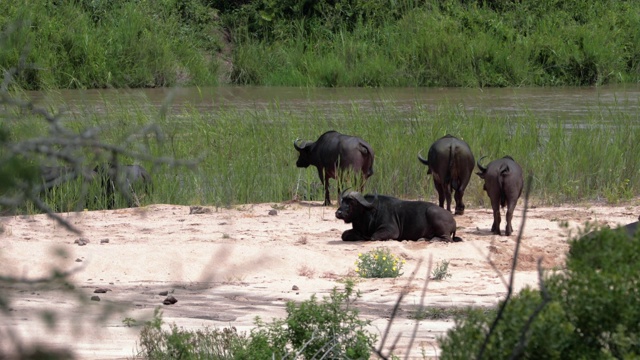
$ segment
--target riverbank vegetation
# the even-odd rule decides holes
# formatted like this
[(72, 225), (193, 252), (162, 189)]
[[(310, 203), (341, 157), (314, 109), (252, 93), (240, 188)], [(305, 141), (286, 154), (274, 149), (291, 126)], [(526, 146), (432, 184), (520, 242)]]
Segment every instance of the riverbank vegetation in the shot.
[[(69, 128), (95, 126), (101, 130), (100, 136), (110, 143), (120, 144), (138, 129), (155, 121), (164, 134), (164, 142), (146, 144), (144, 140), (130, 142), (132, 149), (147, 145), (153, 155), (169, 155), (181, 159), (201, 159), (194, 171), (184, 168), (154, 167), (151, 163), (139, 162), (154, 174), (154, 193), (141, 199), (143, 204), (154, 203), (229, 206), (240, 204), (297, 200), (323, 200), (323, 191), (315, 168), (300, 169), (296, 167), (297, 154), (292, 141), (297, 138), (315, 141), (319, 135), (330, 129), (361, 136), (371, 144), (375, 152), (374, 174), (366, 183), (366, 191), (412, 199), (437, 200), (431, 177), (417, 158), (418, 153), (426, 154), (431, 143), (445, 134), (454, 134), (468, 142), (477, 158), (487, 155), (482, 164), (508, 154), (521, 164), (526, 173), (533, 176), (532, 201), (537, 204), (555, 205), (568, 202), (599, 201), (613, 203), (633, 199), (640, 191), (640, 145), (637, 141), (640, 136), (637, 119), (626, 113), (599, 109), (575, 121), (542, 121), (525, 111), (518, 118), (466, 111), (456, 106), (443, 106), (434, 110), (418, 104), (410, 110), (397, 108), (392, 105), (381, 105), (374, 110), (366, 110), (356, 105), (345, 105), (329, 117), (320, 109), (292, 112), (281, 109), (275, 104), (269, 107), (248, 109), (222, 108), (204, 112), (194, 108), (182, 107), (166, 112), (159, 118), (155, 109), (125, 98), (120, 102), (105, 102), (102, 109), (75, 109), (67, 115)], [(469, 207), (490, 206), (479, 177), (473, 175), (464, 199)], [(36, 128), (46, 133), (46, 124), (26, 118), (12, 125), (12, 137), (23, 138), (34, 136)], [(331, 197), (337, 198), (336, 183), (331, 179)], [(55, 208), (60, 211), (73, 210), (72, 201), (63, 208)], [(132, 159), (120, 158), (121, 164), (132, 163)], [(68, 194), (64, 198), (68, 200), (77, 198)], [(61, 201), (50, 201), (59, 206)], [(96, 164), (87, 164), (90, 169)]]
[(25, 47), (30, 49), (28, 60), (38, 66), (18, 79), (19, 86), (26, 89), (127, 87), (150, 87), (184, 85), (206, 86), (224, 83), (262, 85), (307, 86), (424, 86), (469, 87), (589, 85), (640, 81), (640, 2), (601, 0), (592, 1), (428, 0), (420, 2), (409, 0), (390, 1), (376, 0), (300, 1), (292, 0), (224, 1), (194, 0), (94, 1), (90, 0), (64, 1), (34, 0), (26, 2), (0, 2), (0, 28), (6, 31), (19, 21), (21, 25), (13, 33), (8, 44), (0, 48), (0, 68), (12, 67)]

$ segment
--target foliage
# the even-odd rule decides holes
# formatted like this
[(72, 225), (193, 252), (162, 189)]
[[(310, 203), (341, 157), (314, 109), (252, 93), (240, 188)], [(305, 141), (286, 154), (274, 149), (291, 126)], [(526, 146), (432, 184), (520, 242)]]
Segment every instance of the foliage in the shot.
[(316, 359), (322, 358), (337, 359), (369, 359), (376, 336), (364, 329), (368, 322), (358, 318), (358, 312), (351, 304), (360, 296), (354, 292), (353, 283), (347, 283), (343, 292), (334, 288), (331, 294), (320, 303), (314, 295), (308, 300), (300, 303), (288, 302), (286, 307), (287, 313), (286, 319), (275, 319), (269, 324), (256, 317), (256, 327), (248, 334), (238, 334), (234, 328), (218, 330), (208, 330), (188, 331), (171, 324), (169, 330), (162, 330), (161, 312), (157, 310), (153, 319), (145, 325), (140, 334), (141, 356), (151, 359), (250, 359), (263, 360), (287, 358)]
[(147, 322), (141, 330), (139, 342), (141, 349), (137, 356), (148, 359), (206, 359), (217, 360), (234, 359), (234, 349), (246, 342), (246, 338), (233, 327), (218, 329), (211, 329), (207, 327), (193, 331), (186, 330), (178, 327), (174, 324), (169, 325), (169, 330), (163, 329), (162, 312), (156, 308), (152, 319)]
[[(172, 166), (184, 163), (168, 157), (158, 158), (149, 153), (149, 145), (162, 137), (157, 128), (147, 124), (142, 130), (130, 128), (121, 143), (105, 141), (100, 128), (83, 123), (70, 126), (62, 113), (54, 113), (25, 96), (19, 89), (19, 80), (35, 70), (35, 66), (27, 61), (29, 52), (23, 48), (14, 64), (2, 70), (0, 86), (0, 214), (5, 215), (28, 208), (45, 213), (70, 232), (81, 233), (79, 229), (66, 217), (54, 212), (64, 208), (79, 210), (89, 196), (87, 183), (90, 178), (89, 174), (97, 162), (127, 158), (135, 160), (143, 159), (152, 164)], [(51, 259), (51, 272), (40, 278), (32, 278), (10, 272), (0, 275), (0, 317), (3, 324), (15, 324), (15, 315), (19, 313), (12, 300), (15, 294), (23, 292), (42, 292), (55, 291), (57, 300), (71, 305), (75, 308), (73, 321), (78, 331), (95, 323), (86, 324), (83, 310), (89, 301), (85, 292), (75, 287), (70, 278), (83, 267), (74, 267), (70, 270), (58, 267), (61, 262)], [(1, 326), (0, 331), (1, 340), (0, 358), (33, 359), (73, 359), (74, 355), (70, 349), (55, 349), (50, 344), (42, 345), (34, 339), (23, 341), (23, 335), (12, 326)], [(37, 318), (41, 318), (52, 332), (61, 319), (57, 311), (51, 307), (29, 312)], [(3, 24), (5, 32), (0, 33), (0, 51), (11, 49), (9, 45), (20, 32), (20, 24)], [(62, 165), (66, 170), (51, 180), (43, 181), (43, 165)], [(105, 321), (118, 310), (106, 305), (95, 314)], [(70, 259), (70, 254), (62, 248), (56, 248), (54, 253), (62, 259)], [(122, 322), (130, 327), (136, 321), (126, 317)], [(0, 8), (6, 6), (6, 2), (0, 2)], [(47, 201), (54, 202), (50, 207)], [(4, 229), (0, 225), (0, 234)]]
[(0, 69), (8, 69), (16, 63), (23, 49), (29, 48), (28, 61), (37, 65), (16, 77), (16, 84), (23, 89), (130, 87), (153, 87), (191, 84), (206, 85), (216, 84), (217, 59), (210, 57), (221, 48), (217, 33), (219, 28), (212, 9), (206, 8), (199, 0), (183, 1), (160, 0), (138, 1), (58, 1), (36, 0), (27, 2), (0, 2), (0, 29), (4, 30), (16, 27), (8, 40), (9, 46), (0, 48)]
[(355, 271), (363, 278), (394, 278), (402, 275), (402, 268), (405, 262), (405, 260), (391, 253), (389, 249), (384, 247), (379, 247), (364, 254), (360, 253), (355, 263), (356, 267)]
[[(637, 320), (640, 316), (640, 300), (638, 286), (640, 279), (640, 234), (630, 239), (625, 231), (603, 229), (596, 233), (585, 237), (573, 239), (568, 256), (566, 270), (550, 274), (544, 280), (546, 292), (551, 300), (534, 319), (532, 315), (541, 302), (541, 290), (526, 289), (510, 300), (485, 351), (485, 358), (506, 358), (510, 357), (556, 359), (578, 358), (587, 359), (636, 358), (640, 352), (640, 327)], [(495, 314), (487, 315), (477, 311), (471, 311), (466, 315), (458, 317), (455, 326), (439, 342), (442, 349), (441, 359), (464, 359), (475, 358), (485, 337), (487, 328), (493, 321)]]
[(443, 280), (452, 276), (448, 269), (449, 264), (449, 260), (444, 260), (438, 263), (437, 263), (435, 267), (432, 272), (432, 279), (435, 280)]
[(454, 0), (417, 2), (406, 0), (387, 2), (367, 2), (354, 0), (329, 2), (322, 1), (290, 3), (265, 1), (252, 2), (231, 13), (221, 15), (235, 35), (233, 82), (244, 84), (304, 86), (459, 86), (468, 87), (542, 85), (598, 85), (610, 83), (637, 81), (640, 67), (640, 51), (637, 28), (640, 24), (639, 3), (606, 0), (590, 2), (524, 1), (464, 1)]
[(429, 0), (425, 1), (305, 0), (213, 1), (209, 0), (61, 1), (36, 0), (27, 2), (0, 1), (0, 29), (5, 30), (18, 19), (29, 25), (10, 38), (10, 47), (0, 48), (0, 69), (15, 63), (25, 45), (33, 48), (28, 60), (39, 66), (20, 76), (18, 83), (26, 89), (128, 87), (152, 87), (182, 85), (213, 85), (229, 74), (231, 83), (252, 85), (385, 87), (394, 86), (449, 86), (478, 87), (588, 85), (638, 82), (640, 74), (640, 2), (601, 0), (593, 1)]

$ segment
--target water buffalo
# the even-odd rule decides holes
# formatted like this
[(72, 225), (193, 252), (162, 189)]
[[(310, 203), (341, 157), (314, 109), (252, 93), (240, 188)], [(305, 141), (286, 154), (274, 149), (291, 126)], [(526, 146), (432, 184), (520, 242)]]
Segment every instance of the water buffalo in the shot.
[(440, 207), (444, 207), (444, 202), (446, 199), (447, 210), (451, 212), (451, 196), (453, 191), (455, 191), (455, 215), (463, 215), (465, 207), (463, 200), (463, 196), (470, 179), (474, 167), (475, 161), (473, 154), (468, 144), (462, 140), (450, 135), (446, 135), (433, 143), (429, 150), (427, 159), (422, 158), (418, 153), (418, 159), (424, 164), (428, 166), (428, 174), (432, 174), (435, 187), (438, 193)]
[(455, 236), (456, 228), (456, 222), (451, 212), (447, 211), (433, 203), (421, 201), (405, 201), (393, 197), (380, 195), (364, 195), (355, 191), (350, 191), (345, 194), (341, 194), (339, 198), (340, 205), (336, 213), (337, 218), (353, 224), (353, 228), (342, 233), (342, 241), (373, 240), (417, 240), (422, 238), (429, 239), (438, 238), (447, 242), (456, 241), (462, 241), (462, 239)]
[(339, 194), (344, 170), (351, 170), (362, 175), (360, 189), (362, 191), (365, 180), (373, 174), (374, 153), (372, 147), (365, 141), (358, 137), (345, 135), (335, 131), (328, 131), (323, 134), (314, 142), (304, 142), (300, 143), (299, 140), (294, 141), (294, 147), (300, 153), (296, 165), (297, 167), (306, 168), (311, 165), (316, 167), (321, 181), (324, 186), (325, 192), (325, 199), (323, 205), (331, 205), (329, 190), (329, 179), (333, 178), (337, 180), (336, 173), (340, 170), (338, 182), (338, 192)]
[(144, 193), (149, 194), (152, 189), (152, 180), (151, 175), (147, 172), (145, 168), (140, 165), (122, 165), (104, 164), (96, 166), (94, 170), (99, 176), (104, 194), (107, 200), (107, 208), (111, 209), (115, 208), (115, 197), (116, 189), (122, 193), (126, 194), (128, 207), (140, 206), (140, 202), (136, 190), (141, 188)]
[(86, 180), (93, 180), (96, 175), (95, 171), (85, 171), (82, 168), (80, 173), (74, 168), (70, 166), (56, 165), (53, 166), (43, 165), (40, 168), (40, 173), (44, 184), (44, 188), (48, 189), (55, 186), (70, 180), (73, 180), (81, 176)]
[(479, 159), (477, 165), (480, 171), (476, 174), (484, 180), (484, 189), (487, 193), (490, 199), (493, 212), (494, 221), (491, 230), (495, 234), (501, 235), (500, 226), (501, 219), (500, 208), (507, 206), (505, 235), (512, 235), (512, 218), (515, 207), (523, 189), (523, 175), (521, 167), (510, 156), (506, 156), (491, 162), (484, 168), (480, 163), (483, 158)]
[[(638, 229), (638, 225), (640, 222), (636, 221), (637, 222), (633, 222), (626, 225), (617, 226), (614, 230), (623, 230), (629, 238), (633, 238), (635, 236)], [(594, 231), (590, 232), (589, 233), (585, 235), (580, 239), (584, 239), (593, 238), (595, 235), (599, 230)]]

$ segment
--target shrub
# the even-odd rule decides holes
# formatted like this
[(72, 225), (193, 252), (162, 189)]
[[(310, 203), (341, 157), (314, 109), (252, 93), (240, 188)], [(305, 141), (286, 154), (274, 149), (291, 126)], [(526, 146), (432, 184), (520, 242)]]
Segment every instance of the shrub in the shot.
[(355, 271), (363, 278), (386, 278), (390, 277), (394, 278), (402, 275), (401, 269), (406, 261), (391, 253), (389, 249), (380, 247), (366, 253), (358, 255), (358, 259), (355, 263), (356, 267)]
[(255, 321), (256, 327), (248, 334), (238, 334), (234, 328), (218, 330), (199, 330), (194, 332), (171, 325), (169, 330), (162, 330), (161, 312), (157, 310), (152, 320), (147, 323), (141, 332), (140, 339), (141, 350), (139, 356), (150, 359), (215, 359), (264, 360), (289, 358), (296, 359), (369, 359), (376, 337), (365, 329), (369, 322), (358, 318), (358, 312), (351, 304), (361, 295), (353, 290), (353, 282), (348, 281), (343, 292), (334, 288), (332, 292), (320, 302), (313, 296), (308, 300), (297, 304), (291, 301), (286, 304), (287, 315), (286, 319), (277, 319), (265, 324), (259, 317)]
[(432, 279), (435, 280), (443, 280), (447, 278), (452, 276), (450, 272), (448, 270), (449, 261), (447, 260), (443, 260), (442, 262), (438, 263), (432, 272)]
[[(589, 236), (572, 240), (565, 271), (550, 274), (544, 280), (543, 290), (527, 289), (509, 300), (486, 345), (483, 357), (487, 359), (519, 358), (568, 359), (587, 359), (636, 358), (640, 352), (640, 291), (638, 285), (640, 281), (640, 234), (630, 239), (624, 231), (604, 229)], [(494, 322), (496, 315), (473, 311), (457, 318), (455, 326), (439, 342), (442, 352), (440, 359), (462, 359), (477, 358), (481, 347), (487, 336), (487, 331)]]
[(211, 329), (207, 327), (201, 330), (190, 331), (179, 328), (174, 324), (170, 325), (169, 330), (163, 329), (162, 312), (156, 307), (153, 318), (145, 324), (140, 334), (140, 342), (141, 350), (137, 356), (148, 359), (201, 359), (205, 358), (214, 360), (233, 359), (234, 349), (241, 348), (246, 344), (246, 336), (237, 333), (235, 327), (220, 329)]

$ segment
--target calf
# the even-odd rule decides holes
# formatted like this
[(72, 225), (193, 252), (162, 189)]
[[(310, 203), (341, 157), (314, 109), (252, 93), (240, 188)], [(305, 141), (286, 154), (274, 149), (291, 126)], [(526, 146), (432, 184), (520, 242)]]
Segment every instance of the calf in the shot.
[(115, 209), (115, 194), (117, 189), (127, 197), (127, 207), (133, 207), (140, 206), (139, 197), (135, 190), (140, 189), (146, 194), (150, 194), (152, 187), (152, 178), (145, 168), (140, 165), (120, 165), (118, 166), (111, 164), (99, 165), (93, 170), (99, 175), (102, 189), (107, 200), (107, 209)]
[(490, 199), (493, 212), (494, 221), (491, 230), (493, 234), (501, 235), (500, 226), (501, 221), (500, 208), (507, 206), (505, 235), (508, 236), (512, 234), (512, 219), (516, 204), (522, 192), (523, 186), (523, 175), (521, 167), (509, 155), (491, 162), (484, 168), (480, 163), (484, 156), (478, 160), (477, 165), (480, 170), (477, 174), (480, 178), (484, 179), (484, 189), (487, 193)]

